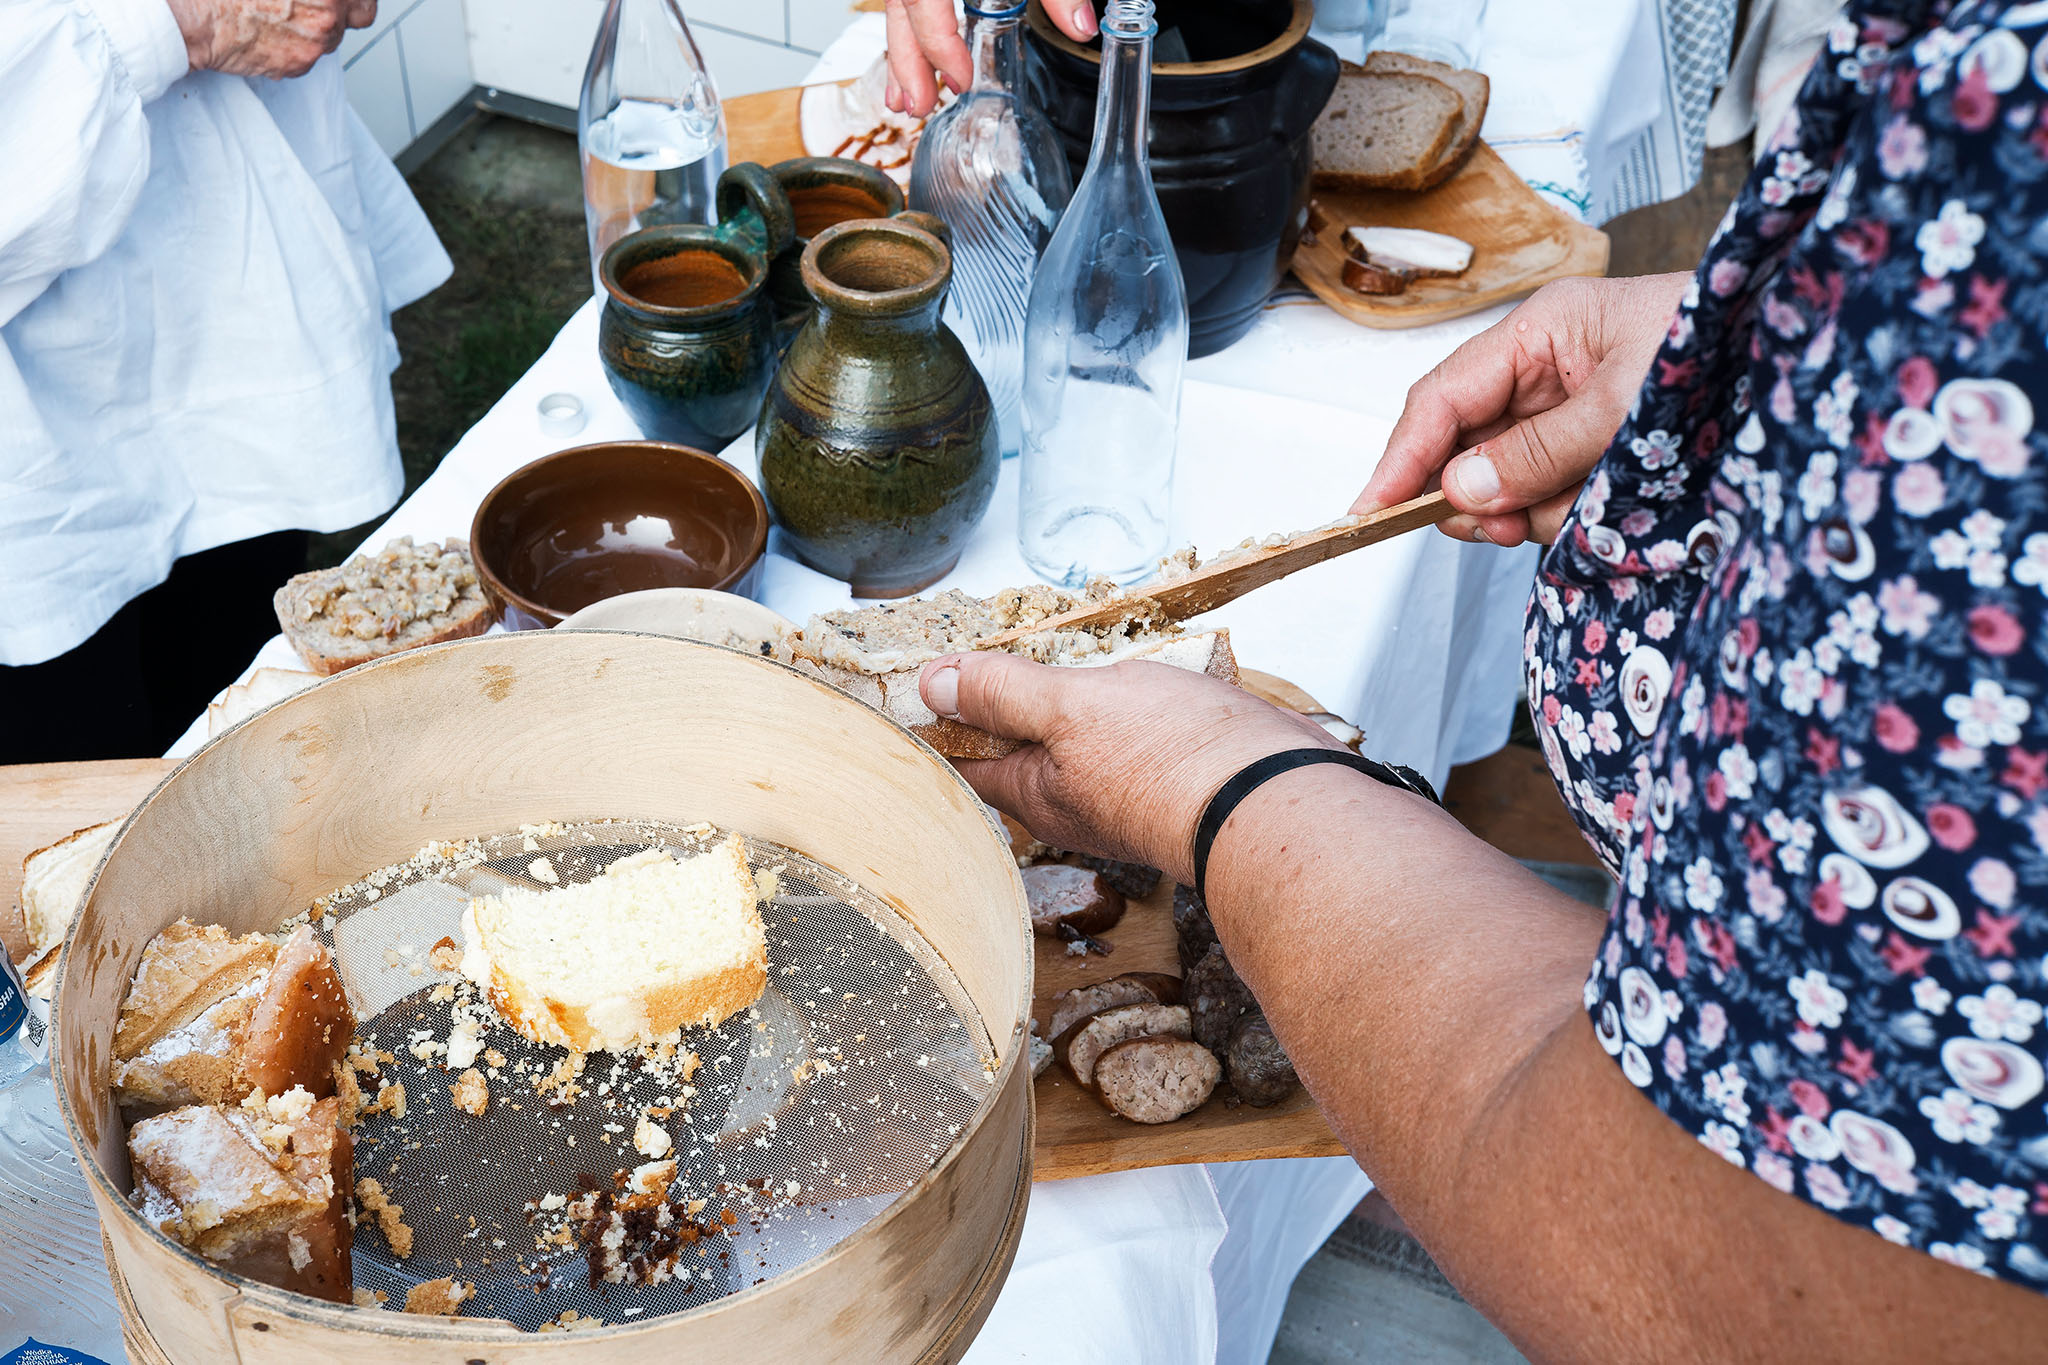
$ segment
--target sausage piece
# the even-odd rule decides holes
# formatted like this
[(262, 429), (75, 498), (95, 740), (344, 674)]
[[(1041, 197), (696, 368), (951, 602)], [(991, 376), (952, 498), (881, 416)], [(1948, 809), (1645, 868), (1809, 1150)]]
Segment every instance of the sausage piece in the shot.
[(1183, 997), (1191, 1016), (1192, 1037), (1220, 1055), (1227, 1047), (1231, 1030), (1241, 1016), (1258, 1009), (1256, 999), (1231, 967), (1220, 944), (1213, 944), (1202, 958), (1188, 973), (1183, 982)]
[(1293, 1091), (1298, 1083), (1296, 1072), (1263, 1014), (1254, 1012), (1240, 1017), (1231, 1029), (1225, 1054), (1225, 1063), (1230, 1084), (1240, 1099), (1256, 1107), (1265, 1107), (1278, 1103)]
[(1163, 875), (1159, 869), (1144, 865), (1085, 855), (1074, 855), (1079, 865), (1100, 875), (1115, 891), (1129, 899), (1142, 899), (1152, 894)]
[(1185, 1039), (1190, 1037), (1189, 1013), (1186, 1007), (1143, 1003), (1112, 1008), (1077, 1022), (1055, 1040), (1054, 1048), (1060, 1062), (1081, 1086), (1091, 1086), (1096, 1061), (1108, 1048), (1132, 1039), (1158, 1035)]
[(1045, 864), (1022, 868), (1021, 875), (1027, 894), (1035, 934), (1059, 938), (1063, 927), (1076, 935), (1086, 937), (1100, 934), (1117, 924), (1124, 915), (1126, 900), (1102, 876), (1086, 869), (1057, 864)]
[(1179, 960), (1184, 973), (1190, 970), (1218, 940), (1204, 902), (1194, 888), (1177, 884), (1173, 895), (1172, 914), (1178, 937)]
[(1100, 982), (1060, 992), (1054, 997), (1052, 1014), (1047, 1033), (1056, 1039), (1075, 1023), (1091, 1015), (1122, 1005), (1141, 1003), (1180, 1004), (1180, 978), (1162, 973), (1128, 973)]
[(1156, 1124), (1176, 1120), (1203, 1104), (1212, 1095), (1223, 1072), (1214, 1054), (1194, 1041), (1176, 1038), (1146, 1037), (1123, 1042), (1106, 1050), (1096, 1062), (1095, 1091), (1099, 1100), (1116, 1113), (1139, 1123)]

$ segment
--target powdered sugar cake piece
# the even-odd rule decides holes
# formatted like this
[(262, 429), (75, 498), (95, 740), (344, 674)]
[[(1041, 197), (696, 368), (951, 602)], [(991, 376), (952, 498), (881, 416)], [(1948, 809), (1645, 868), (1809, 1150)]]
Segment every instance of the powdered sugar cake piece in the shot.
[(681, 860), (663, 848), (620, 859), (590, 881), (543, 890), (515, 890), (473, 900), (463, 916), (464, 974), (484, 989), (505, 1022), (530, 1040), (580, 1051), (624, 1051), (649, 1045), (686, 1027), (714, 1027), (759, 998), (767, 984), (765, 934), (758, 908), (758, 891), (741, 838), (734, 836), (703, 852)]

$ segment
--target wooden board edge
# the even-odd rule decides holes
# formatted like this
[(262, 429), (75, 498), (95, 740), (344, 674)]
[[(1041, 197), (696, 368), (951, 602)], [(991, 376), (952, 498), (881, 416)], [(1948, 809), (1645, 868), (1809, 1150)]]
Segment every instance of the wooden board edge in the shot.
[[(1130, 1170), (1179, 1165), (1236, 1163), (1242, 1161), (1324, 1157), (1349, 1155), (1332, 1133), (1328, 1138), (1262, 1146), (1236, 1147), (1223, 1151), (1191, 1149), (1157, 1154), (1139, 1166), (1116, 1159), (1114, 1154), (1123, 1144), (1115, 1139), (1070, 1144), (1049, 1153), (1035, 1153), (1033, 1176), (1035, 1181), (1058, 1181)], [(1154, 1132), (1171, 1126), (1158, 1125)]]

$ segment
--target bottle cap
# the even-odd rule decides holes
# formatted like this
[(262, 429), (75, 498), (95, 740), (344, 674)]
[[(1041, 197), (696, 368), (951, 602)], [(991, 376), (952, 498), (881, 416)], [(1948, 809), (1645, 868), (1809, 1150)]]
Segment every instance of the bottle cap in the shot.
[(576, 395), (558, 391), (540, 399), (537, 408), (539, 424), (543, 432), (552, 436), (565, 437), (574, 435), (582, 430), (588, 419), (583, 404)]

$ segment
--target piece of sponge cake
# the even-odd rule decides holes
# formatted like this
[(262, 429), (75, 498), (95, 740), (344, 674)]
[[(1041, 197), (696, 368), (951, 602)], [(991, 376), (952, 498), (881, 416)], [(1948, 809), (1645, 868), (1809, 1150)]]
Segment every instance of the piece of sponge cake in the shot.
[(715, 1026), (758, 999), (766, 986), (765, 935), (744, 843), (737, 835), (683, 860), (660, 848), (624, 858), (590, 881), (546, 890), (516, 890), (472, 901), (464, 915), (464, 974), (483, 988), (505, 1021), (528, 1039), (581, 1051), (624, 1051), (648, 1045), (684, 1027)]

